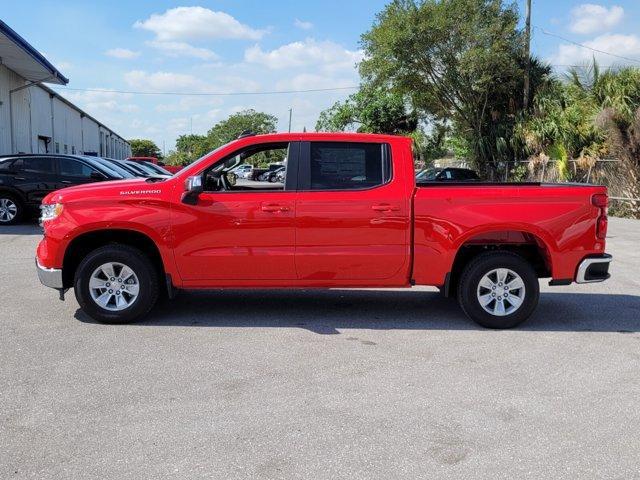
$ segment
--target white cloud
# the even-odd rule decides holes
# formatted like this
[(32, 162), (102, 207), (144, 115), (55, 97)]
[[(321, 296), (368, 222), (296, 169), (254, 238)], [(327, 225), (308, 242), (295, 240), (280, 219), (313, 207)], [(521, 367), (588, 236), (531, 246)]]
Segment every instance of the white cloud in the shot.
[[(597, 37), (589, 41), (583, 42), (584, 45), (593, 49), (612, 53), (621, 56), (640, 60), (640, 37), (634, 34), (630, 35), (616, 34), (606, 34)], [(557, 53), (550, 59), (552, 64), (561, 65), (575, 65), (589, 62), (594, 58), (602, 65), (635, 63), (622, 59), (570, 44), (561, 44), (558, 48)]]
[(214, 60), (219, 57), (212, 51), (208, 49), (196, 47), (184, 42), (156, 41), (149, 41), (148, 45), (159, 50), (168, 56), (173, 57), (183, 57), (185, 56), (197, 58), (204, 60)]
[(303, 90), (318, 89), (341, 88), (351, 87), (358, 84), (357, 80), (352, 78), (333, 78), (329, 76), (320, 75), (312, 73), (302, 73), (289, 78), (278, 81), (275, 87), (279, 90)]
[(156, 104), (155, 109), (158, 112), (178, 112), (193, 111), (201, 109), (205, 107), (216, 107), (221, 105), (225, 102), (219, 97), (200, 97), (190, 96), (181, 98), (176, 102)]
[(571, 19), (570, 30), (575, 33), (582, 34), (588, 34), (606, 31), (618, 24), (624, 18), (624, 9), (619, 6), (612, 6), (608, 8), (604, 6), (596, 4), (582, 4), (571, 10)]
[(134, 112), (139, 110), (139, 106), (130, 102), (132, 95), (103, 89), (95, 89), (97, 90), (77, 92), (70, 91), (63, 93), (67, 98), (94, 116), (100, 118), (100, 112), (106, 111), (127, 113)]
[(245, 51), (245, 62), (263, 65), (271, 69), (278, 69), (316, 65), (320, 65), (327, 69), (332, 70), (347, 68), (354, 68), (356, 63), (362, 60), (363, 56), (362, 51), (354, 51), (346, 49), (338, 44), (330, 41), (317, 42), (313, 39), (305, 39), (307, 40), (290, 43), (270, 51), (264, 51), (257, 44)]
[(254, 29), (241, 23), (229, 14), (200, 7), (193, 7), (179, 7), (170, 9), (161, 14), (153, 14), (145, 20), (135, 22), (134, 27), (144, 29), (155, 33), (157, 41), (184, 41), (208, 39), (243, 39), (256, 40), (262, 38), (266, 31)]
[(313, 28), (313, 23), (307, 21), (303, 21), (299, 19), (296, 18), (294, 22), (294, 26), (297, 28), (304, 30), (309, 30)]
[(121, 59), (132, 59), (140, 56), (140, 52), (138, 52), (123, 48), (114, 48), (106, 51), (105, 54), (111, 57)]
[(143, 90), (148, 90), (160, 92), (165, 91), (177, 91), (204, 92), (207, 88), (207, 84), (193, 75), (170, 72), (158, 72), (150, 73), (140, 70), (135, 70), (125, 73), (124, 78), (125, 82), (131, 87)]
[(219, 78), (216, 78), (217, 82), (211, 82), (203, 81), (200, 77), (188, 74), (160, 71), (151, 73), (140, 70), (136, 70), (125, 73), (124, 78), (125, 82), (133, 88), (147, 91), (164, 92), (197, 93), (206, 93), (211, 94), (215, 93), (244, 92), (255, 92), (260, 90), (261, 84), (251, 78), (246, 78), (241, 76), (225, 75)]

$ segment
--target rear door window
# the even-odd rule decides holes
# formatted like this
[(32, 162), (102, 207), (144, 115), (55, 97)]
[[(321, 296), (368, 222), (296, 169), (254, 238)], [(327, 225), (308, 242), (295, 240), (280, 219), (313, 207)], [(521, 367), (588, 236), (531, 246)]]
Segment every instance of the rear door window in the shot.
[(13, 165), (13, 169), (22, 171), (22, 172), (30, 174), (55, 174), (55, 167), (52, 158), (44, 157), (29, 157), (27, 158), (19, 158)]
[(388, 145), (379, 143), (339, 142), (310, 142), (309, 148), (308, 179), (308, 185), (304, 185), (310, 190), (354, 190), (371, 188), (382, 185), (390, 181), (391, 177), (391, 162)]
[(92, 174), (95, 170), (87, 165), (79, 161), (71, 159), (64, 158), (59, 159), (59, 167), (60, 175), (68, 177), (85, 178), (90, 178)]
[(5, 173), (13, 170), (12, 165), (14, 163), (14, 159), (6, 159), (8, 160), (4, 160), (0, 161), (0, 171), (1, 173)]

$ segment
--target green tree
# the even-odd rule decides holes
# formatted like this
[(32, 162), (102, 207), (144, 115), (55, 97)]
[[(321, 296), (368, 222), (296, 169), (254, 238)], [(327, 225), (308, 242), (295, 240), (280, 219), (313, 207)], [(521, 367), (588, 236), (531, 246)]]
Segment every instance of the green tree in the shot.
[(131, 147), (132, 152), (132, 156), (140, 156), (162, 158), (162, 154), (160, 150), (156, 144), (152, 140), (144, 139), (132, 139), (128, 141)]
[[(511, 143), (516, 117), (521, 112), (524, 72), (523, 35), (518, 27), (519, 15), (516, 7), (500, 0), (394, 0), (379, 14), (372, 28), (361, 37), (366, 56), (359, 68), (364, 80), (377, 86), (390, 88), (410, 99), (415, 109), (423, 118), (432, 117), (437, 121), (450, 122), (455, 134), (463, 138), (469, 147), (478, 168), (488, 173), (495, 173), (502, 167), (505, 160), (512, 160), (516, 153)], [(531, 79), (532, 93), (545, 81), (550, 69), (532, 58)]]
[(277, 117), (250, 109), (233, 114), (217, 123), (210, 129), (206, 135), (188, 134), (179, 136), (176, 141), (176, 149), (170, 152), (167, 159), (168, 163), (176, 165), (185, 165), (192, 162), (218, 147), (238, 138), (243, 132), (248, 131), (258, 134), (272, 133), (276, 131)]
[(359, 91), (351, 95), (343, 102), (337, 102), (330, 108), (321, 112), (316, 127), (316, 131), (337, 131), (354, 130), (365, 133), (406, 134), (416, 130), (418, 123), (417, 115), (411, 110), (409, 104), (402, 95), (393, 92), (386, 88), (363, 85)]
[(183, 153), (190, 158), (195, 159), (199, 158), (211, 150), (210, 141), (206, 135), (188, 134), (178, 136), (176, 143), (176, 151)]
[(256, 111), (252, 109), (247, 109), (231, 115), (226, 119), (219, 122), (210, 129), (207, 134), (207, 140), (211, 149), (214, 149), (235, 139), (246, 130), (258, 134), (272, 133), (276, 131), (277, 119), (275, 116), (265, 113)]

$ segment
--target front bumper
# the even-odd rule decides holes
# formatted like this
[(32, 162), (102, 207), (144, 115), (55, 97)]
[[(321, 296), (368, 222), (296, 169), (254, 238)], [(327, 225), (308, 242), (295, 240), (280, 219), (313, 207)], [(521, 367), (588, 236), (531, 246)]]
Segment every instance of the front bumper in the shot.
[(44, 267), (39, 263), (37, 258), (35, 259), (36, 267), (37, 271), (40, 282), (44, 285), (48, 287), (60, 290), (64, 288), (63, 283), (62, 269), (48, 268)]
[(601, 254), (603, 255), (594, 256), (583, 259), (578, 268), (576, 275), (576, 283), (590, 283), (601, 282), (610, 278), (610, 274), (608, 273), (609, 265), (612, 260), (612, 256), (608, 254)]

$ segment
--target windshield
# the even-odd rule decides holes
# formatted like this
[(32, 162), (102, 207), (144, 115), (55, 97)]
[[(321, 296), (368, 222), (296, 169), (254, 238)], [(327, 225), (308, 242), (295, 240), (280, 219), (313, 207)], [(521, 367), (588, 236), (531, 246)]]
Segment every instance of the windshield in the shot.
[(172, 176), (173, 174), (167, 170), (159, 166), (145, 161), (146, 162), (140, 162), (144, 165), (149, 169), (156, 173), (156, 174)]
[(118, 166), (99, 157), (87, 156), (80, 156), (93, 166), (98, 169), (112, 178), (118, 179), (133, 178), (132, 174), (126, 170)]
[(195, 161), (191, 164), (186, 166), (190, 167), (195, 165), (199, 165), (205, 159), (210, 155), (221, 150), (231, 143), (233, 142), (228, 142), (228, 143), (221, 146), (217, 148), (212, 151), (207, 153)]

